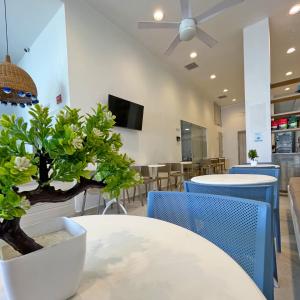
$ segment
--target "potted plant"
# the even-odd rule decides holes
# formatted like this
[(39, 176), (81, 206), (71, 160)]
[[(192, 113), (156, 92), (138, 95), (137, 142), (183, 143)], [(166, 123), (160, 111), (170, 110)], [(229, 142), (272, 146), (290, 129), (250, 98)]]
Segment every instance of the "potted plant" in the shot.
[[(93, 112), (82, 117), (77, 109), (66, 107), (54, 118), (49, 115), (49, 108), (37, 105), (30, 110), (31, 119), (30, 125), (14, 115), (2, 115), (0, 122), (1, 129), (0, 134), (0, 238), (21, 254), (21, 256), (6, 260), (0, 260), (0, 271), (5, 291), (9, 299), (52, 299), (65, 299), (73, 295), (78, 287), (85, 256), (85, 230), (70, 219), (62, 218), (27, 228), (25, 234), (20, 225), (20, 219), (30, 207), (39, 203), (54, 203), (67, 201), (89, 188), (102, 188), (113, 197), (117, 197), (121, 189), (130, 187), (140, 182), (140, 177), (131, 167), (133, 161), (124, 154), (120, 154), (119, 150), (122, 145), (120, 135), (112, 132), (115, 123), (114, 117), (106, 106), (99, 104)], [(51, 247), (44, 247), (31, 237), (47, 233), (56, 232), (64, 229), (71, 237)], [(55, 181), (68, 182), (74, 182), (73, 186), (65, 191), (55, 188)], [(18, 187), (32, 181), (37, 182), (37, 187), (32, 190), (23, 191)], [(93, 164), (96, 170), (92, 175), (87, 169), (88, 164)]]
[(251, 149), (251, 151), (250, 149), (248, 153), (248, 157), (250, 160), (251, 166), (257, 166), (257, 162), (256, 158), (258, 158), (258, 155), (256, 150), (255, 149)]

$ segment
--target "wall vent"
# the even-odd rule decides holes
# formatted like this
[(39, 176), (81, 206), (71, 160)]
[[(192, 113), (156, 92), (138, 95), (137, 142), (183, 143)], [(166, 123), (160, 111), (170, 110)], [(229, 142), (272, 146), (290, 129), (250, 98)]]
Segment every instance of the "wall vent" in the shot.
[(186, 64), (185, 68), (190, 71), (191, 70), (192, 70), (199, 67), (199, 65), (195, 63), (192, 63), (187, 65)]
[(217, 98), (221, 100), (223, 99), (226, 99), (228, 97), (226, 95), (222, 95)]

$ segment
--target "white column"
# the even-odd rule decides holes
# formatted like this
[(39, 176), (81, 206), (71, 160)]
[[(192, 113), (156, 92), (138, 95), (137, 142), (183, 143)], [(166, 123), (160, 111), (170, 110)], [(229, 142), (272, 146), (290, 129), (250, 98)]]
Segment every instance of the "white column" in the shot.
[(259, 161), (270, 162), (272, 158), (271, 131), (271, 120), (270, 89), (271, 77), (270, 54), (270, 40), (269, 21), (267, 17), (266, 19), (245, 28), (244, 29), (244, 69), (245, 91), (246, 134), (247, 144), (247, 152), (251, 149), (256, 149), (259, 156)]

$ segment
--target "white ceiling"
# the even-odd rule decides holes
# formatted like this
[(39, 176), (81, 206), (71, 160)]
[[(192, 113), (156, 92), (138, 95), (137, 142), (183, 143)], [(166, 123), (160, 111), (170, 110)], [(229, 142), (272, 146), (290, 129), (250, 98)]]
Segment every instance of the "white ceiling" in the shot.
[[(236, 98), (238, 103), (243, 101), (244, 96), (243, 73), (243, 53), (242, 32), (243, 28), (266, 17), (270, 17), (271, 37), (272, 72), (272, 82), (286, 80), (285, 73), (291, 69), (294, 73), (293, 77), (300, 76), (300, 19), (299, 15), (289, 17), (288, 12), (290, 8), (298, 0), (248, 0), (203, 24), (202, 28), (218, 40), (218, 45), (211, 49), (195, 39), (189, 42), (181, 43), (174, 53), (169, 57), (162, 55), (176, 35), (176, 30), (171, 29), (157, 30), (138, 30), (136, 22), (142, 20), (153, 20), (153, 11), (158, 8), (164, 9), (165, 17), (164, 21), (171, 21), (180, 20), (180, 7), (179, 0), (88, 0), (90, 4), (143, 43), (150, 50), (175, 67), (215, 101), (218, 96), (222, 95), (225, 88), (229, 89), (227, 100), (218, 100), (218, 104), (225, 105), (232, 104), (232, 99)], [(222, 0), (191, 0), (193, 15), (197, 15)], [(193, 61), (188, 57), (191, 51), (198, 51), (198, 56), (195, 60), (200, 67), (192, 71), (187, 71), (182, 67)], [(294, 54), (286, 55), (286, 50), (293, 46), (298, 49)], [(217, 78), (213, 80), (209, 79), (210, 74), (216, 74)], [(281, 90), (275, 92), (282, 94)]]
[[(12, 60), (16, 63), (21, 59), (24, 54), (24, 48), (30, 47), (43, 29), (51, 19), (62, 4), (61, 0), (7, 0), (8, 33), (9, 35), (9, 50)], [(0, 0), (0, 60), (2, 62), (6, 53), (5, 32), (4, 11), (3, 0)]]
[[(248, 0), (205, 23), (201, 27), (220, 42), (212, 50), (197, 40), (180, 44), (173, 54), (169, 57), (162, 55), (176, 35), (176, 30), (171, 29), (159, 30), (138, 30), (136, 24), (137, 20), (152, 20), (153, 11), (159, 7), (165, 11), (165, 21), (180, 20), (180, 9), (179, 0), (85, 0), (107, 16), (111, 20), (139, 40), (151, 51), (170, 64), (200, 88), (206, 94), (210, 96), (211, 100), (216, 101), (218, 96), (222, 95), (225, 88), (229, 89), (227, 100), (218, 100), (218, 104), (225, 105), (232, 104), (232, 99), (236, 98), (238, 103), (243, 101), (244, 96), (243, 73), (243, 56), (242, 29), (246, 26), (254, 23), (266, 17), (270, 17), (271, 35), (272, 82), (286, 80), (285, 73), (291, 70), (295, 73), (292, 77), (300, 77), (300, 15), (289, 16), (288, 12), (291, 6), (300, 0)], [(8, 10), (10, 53), (16, 63), (24, 54), (24, 48), (30, 46), (61, 5), (61, 0), (7, 0)], [(222, 0), (191, 0), (193, 14), (197, 15)], [(0, 59), (2, 60), (5, 54), (4, 31), (3, 0), (0, 0)], [(188, 57), (191, 51), (198, 51), (198, 56), (195, 60), (199, 66), (195, 71), (185, 71), (184, 66), (193, 61)], [(286, 50), (292, 46), (298, 48), (294, 54), (286, 55)], [(274, 95), (285, 93), (283, 88), (272, 91)], [(214, 73), (218, 77), (214, 80), (210, 80), (209, 76)]]

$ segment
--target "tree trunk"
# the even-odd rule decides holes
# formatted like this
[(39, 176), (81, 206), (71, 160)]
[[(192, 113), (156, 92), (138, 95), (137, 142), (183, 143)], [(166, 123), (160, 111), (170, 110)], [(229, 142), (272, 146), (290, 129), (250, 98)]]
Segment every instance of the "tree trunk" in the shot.
[[(94, 180), (81, 177), (78, 183), (74, 185), (71, 189), (67, 190), (68, 191), (57, 190), (52, 186), (47, 185), (45, 186), (39, 186), (36, 190), (19, 193), (20, 196), (25, 196), (29, 201), (32, 206), (38, 203), (58, 203), (67, 201), (73, 198), (77, 195), (86, 190), (90, 188), (102, 188), (106, 185), (102, 182), (98, 182)], [(20, 224), (20, 220), (21, 219), (17, 218), (13, 220), (4, 220), (0, 225), (0, 239), (2, 239), (15, 249), (17, 251), (24, 255), (38, 250), (44, 248), (37, 243), (31, 238), (21, 229)], [(40, 174), (40, 179), (48, 181), (44, 171), (43, 175)], [(46, 166), (45, 160), (43, 161), (44, 169)], [(15, 190), (18, 192), (18, 189)]]
[(42, 249), (43, 247), (37, 243), (31, 238), (21, 229), (20, 224), (20, 220), (21, 219), (18, 218), (11, 220), (5, 220), (1, 223), (0, 228), (0, 238), (2, 239), (20, 253), (24, 255), (38, 250)]

